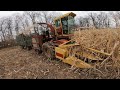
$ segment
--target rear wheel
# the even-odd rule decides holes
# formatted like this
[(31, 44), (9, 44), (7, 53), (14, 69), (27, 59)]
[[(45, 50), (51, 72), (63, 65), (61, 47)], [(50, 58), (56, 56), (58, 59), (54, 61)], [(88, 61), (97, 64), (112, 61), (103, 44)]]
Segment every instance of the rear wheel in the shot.
[(32, 46), (27, 46), (27, 50), (31, 50), (32, 48)]
[(49, 44), (51, 43), (47, 42), (43, 44), (42, 47), (43, 54), (48, 58), (53, 59), (55, 59), (55, 55), (54, 46), (53, 46)]
[(42, 51), (41, 47), (35, 49), (36, 54), (38, 54), (38, 55), (42, 53)]

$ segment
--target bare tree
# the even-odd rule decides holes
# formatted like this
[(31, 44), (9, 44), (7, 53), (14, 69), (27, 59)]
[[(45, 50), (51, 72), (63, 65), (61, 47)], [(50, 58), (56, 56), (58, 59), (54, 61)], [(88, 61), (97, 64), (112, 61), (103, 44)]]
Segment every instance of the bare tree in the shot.
[(98, 13), (100, 14), (94, 13), (89, 13), (89, 17), (90, 17), (94, 27), (98, 29), (99, 28), (106, 28), (110, 27), (110, 19), (107, 13), (103, 12)]
[(0, 19), (0, 31), (2, 35), (2, 40), (5, 41), (5, 33), (6, 27), (4, 25), (6, 19), (4, 17)]
[(94, 27), (97, 28), (98, 28), (97, 15), (96, 13), (89, 13), (89, 17), (90, 17)]
[(109, 19), (107, 14), (103, 12), (99, 12), (101, 13), (97, 15), (97, 20), (99, 29), (100, 28), (104, 28), (109, 27), (110, 21), (109, 23)]
[(14, 25), (14, 29), (16, 33), (16, 35), (18, 35), (21, 29), (25, 29), (25, 27), (23, 26), (25, 26), (23, 22), (23, 18), (22, 15), (18, 14), (20, 13), (15, 13), (13, 16)]
[[(36, 16), (36, 12), (34, 11), (26, 11), (22, 14), (27, 18), (28, 16), (28, 18), (32, 23), (33, 25), (35, 22)], [(26, 20), (27, 20), (27, 19), (26, 18)]]
[(36, 19), (40, 22), (49, 23), (53, 24), (53, 22), (55, 18), (60, 16), (61, 14), (62, 16), (62, 13), (55, 11), (39, 11), (37, 12), (36, 13)]
[(25, 24), (28, 28), (29, 24), (29, 21), (26, 17), (25, 19)]
[(47, 11), (41, 11), (40, 13), (43, 18), (46, 24), (47, 22), (48, 24), (49, 13), (51, 12)]
[(14, 26), (16, 33), (17, 36), (19, 33), (19, 24), (20, 22), (18, 18), (18, 15), (15, 15), (14, 18)]
[(7, 17), (6, 20), (6, 26), (8, 30), (9, 39), (13, 39), (13, 22), (12, 17)]
[(91, 23), (90, 22), (90, 18), (86, 16), (87, 17), (80, 17), (78, 18), (79, 26), (82, 27), (90, 27)]
[(110, 11), (109, 13), (112, 17), (116, 27), (116, 29), (119, 25), (119, 18), (116, 12), (112, 12)]
[(26, 27), (25, 16), (23, 15), (20, 16), (20, 14), (17, 18), (20, 22), (19, 23), (21, 27), (19, 28), (22, 29), (24, 31)]

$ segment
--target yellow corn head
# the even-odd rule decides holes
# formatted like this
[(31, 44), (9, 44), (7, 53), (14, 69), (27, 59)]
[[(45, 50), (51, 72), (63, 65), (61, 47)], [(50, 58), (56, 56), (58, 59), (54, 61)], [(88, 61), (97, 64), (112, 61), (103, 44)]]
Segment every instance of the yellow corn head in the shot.
[(55, 54), (56, 58), (60, 59), (61, 60), (65, 63), (67, 63), (73, 66), (81, 68), (93, 68), (96, 63), (100, 64), (101, 62), (105, 60), (105, 59), (111, 55), (112, 54), (110, 54), (103, 52), (90, 48), (83, 47), (78, 44), (77, 44), (73, 41), (69, 41), (69, 42), (59, 45), (59, 47), (55, 47)]

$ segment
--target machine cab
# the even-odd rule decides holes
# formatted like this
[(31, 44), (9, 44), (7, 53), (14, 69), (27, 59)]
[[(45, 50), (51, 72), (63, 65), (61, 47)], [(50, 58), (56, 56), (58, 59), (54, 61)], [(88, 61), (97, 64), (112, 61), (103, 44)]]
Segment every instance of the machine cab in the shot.
[(63, 35), (61, 36), (72, 34), (73, 33), (72, 29), (74, 26), (74, 17), (77, 15), (71, 12), (69, 13), (68, 13), (60, 17), (54, 19), (55, 26), (56, 34), (59, 35)]

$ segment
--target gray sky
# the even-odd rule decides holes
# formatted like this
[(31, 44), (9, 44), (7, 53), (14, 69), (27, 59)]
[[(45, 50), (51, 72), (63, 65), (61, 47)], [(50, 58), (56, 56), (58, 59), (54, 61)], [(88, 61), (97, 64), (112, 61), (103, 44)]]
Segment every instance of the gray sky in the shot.
[[(0, 17), (9, 16), (15, 13), (19, 13), (22, 14), (24, 12), (22, 11), (0, 11)], [(64, 14), (68, 12), (75, 12), (73, 13), (77, 14), (77, 17), (79, 13), (80, 16), (83, 16), (87, 14), (89, 12), (100, 12), (98, 11), (58, 11), (61, 12)]]
[(0, 17), (9, 16), (15, 13), (21, 13), (22, 15), (23, 11), (0, 11)]

